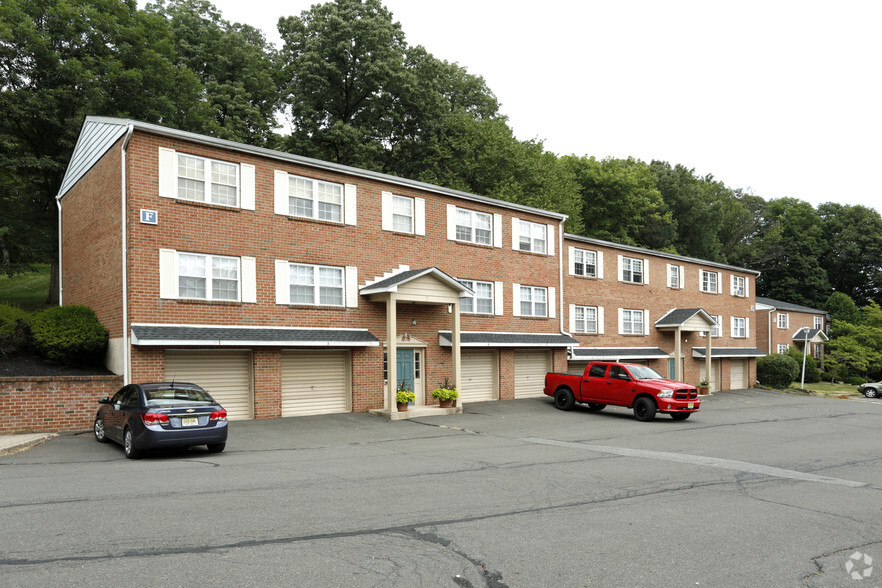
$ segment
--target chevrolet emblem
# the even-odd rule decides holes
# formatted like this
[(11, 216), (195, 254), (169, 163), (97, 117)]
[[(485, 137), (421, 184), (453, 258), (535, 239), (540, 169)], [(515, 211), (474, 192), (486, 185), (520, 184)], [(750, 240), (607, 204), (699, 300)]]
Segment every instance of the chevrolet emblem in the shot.
[(190, 413), (195, 412), (195, 409), (187, 409), (188, 410), (186, 412)]

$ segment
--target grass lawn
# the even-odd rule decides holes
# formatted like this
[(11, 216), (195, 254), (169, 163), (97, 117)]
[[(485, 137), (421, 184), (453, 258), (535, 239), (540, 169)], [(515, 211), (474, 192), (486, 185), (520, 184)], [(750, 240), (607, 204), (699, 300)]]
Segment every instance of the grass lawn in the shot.
[[(805, 388), (817, 395), (824, 396), (833, 396), (846, 395), (863, 396), (857, 392), (857, 386), (848, 384), (823, 382), (807, 384), (806, 382)], [(793, 386), (798, 387), (800, 382), (796, 381)]]
[(19, 274), (9, 278), (4, 275), (0, 276), (0, 303), (12, 305), (30, 312), (44, 308), (48, 294), (51, 268), (48, 264), (35, 265), (37, 271), (32, 273)]

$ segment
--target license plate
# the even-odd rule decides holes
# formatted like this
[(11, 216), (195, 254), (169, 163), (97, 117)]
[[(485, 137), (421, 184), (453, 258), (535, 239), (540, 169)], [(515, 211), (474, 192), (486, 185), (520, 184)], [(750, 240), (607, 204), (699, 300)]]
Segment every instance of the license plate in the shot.
[(694, 403), (688, 403), (687, 406), (688, 409), (693, 409), (694, 407)]
[(181, 426), (186, 427), (198, 426), (199, 422), (198, 417), (192, 417), (188, 418), (181, 418)]

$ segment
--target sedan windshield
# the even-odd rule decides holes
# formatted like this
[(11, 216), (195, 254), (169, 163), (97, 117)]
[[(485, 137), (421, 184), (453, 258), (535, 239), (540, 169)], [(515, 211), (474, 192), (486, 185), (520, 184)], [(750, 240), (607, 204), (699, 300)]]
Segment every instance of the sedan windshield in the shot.
[(162, 388), (145, 390), (145, 394), (148, 407), (162, 407), (186, 405), (203, 405), (215, 403), (209, 394), (203, 390), (198, 388), (170, 388)]
[(636, 365), (629, 365), (628, 368), (634, 378), (640, 380), (664, 379), (662, 378), (664, 377), (653, 369), (646, 366)]

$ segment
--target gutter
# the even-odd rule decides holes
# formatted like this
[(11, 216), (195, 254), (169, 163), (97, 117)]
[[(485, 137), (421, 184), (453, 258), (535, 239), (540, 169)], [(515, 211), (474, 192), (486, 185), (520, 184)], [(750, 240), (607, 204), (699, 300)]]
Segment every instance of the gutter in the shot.
[(127, 260), (127, 216), (126, 205), (127, 185), (126, 162), (127, 148), (134, 130), (133, 124), (128, 124), (126, 134), (122, 144), (121, 153), (121, 214), (122, 276), (122, 317), (123, 339), (123, 385), (128, 385), (131, 381), (131, 358), (128, 328), (128, 315)]

